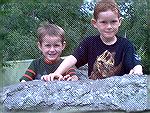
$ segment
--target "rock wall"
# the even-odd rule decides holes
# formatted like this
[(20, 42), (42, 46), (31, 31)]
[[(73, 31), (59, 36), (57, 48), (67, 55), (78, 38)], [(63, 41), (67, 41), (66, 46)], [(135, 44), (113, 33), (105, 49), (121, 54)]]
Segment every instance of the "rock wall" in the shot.
[(3, 88), (0, 93), (0, 101), (7, 110), (36, 110), (40, 111), (45, 110), (55, 110), (70, 109), (74, 108), (87, 111), (90, 110), (97, 110), (101, 111), (105, 110), (134, 111), (134, 112), (139, 111), (143, 111), (147, 109), (148, 109), (147, 102), (147, 76), (145, 75), (137, 76), (139, 75), (132, 75), (116, 76), (100, 80), (93, 80), (85, 79), (85, 77), (83, 72), (81, 76), (84, 78), (78, 81), (55, 81), (45, 82), (40, 80), (36, 80), (23, 83), (21, 83), (9, 86)]

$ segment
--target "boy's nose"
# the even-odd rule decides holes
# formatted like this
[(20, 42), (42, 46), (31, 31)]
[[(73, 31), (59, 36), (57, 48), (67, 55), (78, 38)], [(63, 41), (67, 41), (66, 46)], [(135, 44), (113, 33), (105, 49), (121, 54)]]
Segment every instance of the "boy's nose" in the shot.
[(107, 26), (107, 28), (112, 28), (112, 27), (111, 23), (108, 23)]
[(52, 48), (51, 46), (49, 50), (51, 51), (55, 51), (55, 49), (52, 45)]

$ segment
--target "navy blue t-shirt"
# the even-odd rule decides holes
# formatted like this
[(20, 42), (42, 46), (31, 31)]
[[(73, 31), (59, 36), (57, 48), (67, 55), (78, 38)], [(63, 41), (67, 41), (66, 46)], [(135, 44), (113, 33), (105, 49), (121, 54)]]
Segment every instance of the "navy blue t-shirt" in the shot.
[(108, 45), (104, 44), (100, 38), (100, 35), (96, 35), (98, 36), (93, 36), (85, 38), (79, 45), (75, 51), (74, 51), (73, 55), (77, 60), (76, 67), (78, 68), (88, 63), (88, 76), (90, 76), (93, 69), (93, 65), (99, 55), (103, 54), (107, 49), (109, 52), (114, 54), (114, 66), (116, 66), (122, 63), (121, 69), (119, 71), (118, 75), (128, 74), (131, 69), (135, 66), (139, 64), (140, 64), (140, 60), (138, 56), (132, 43), (130, 42), (125, 38), (119, 37), (117, 35), (117, 42), (112, 45)]

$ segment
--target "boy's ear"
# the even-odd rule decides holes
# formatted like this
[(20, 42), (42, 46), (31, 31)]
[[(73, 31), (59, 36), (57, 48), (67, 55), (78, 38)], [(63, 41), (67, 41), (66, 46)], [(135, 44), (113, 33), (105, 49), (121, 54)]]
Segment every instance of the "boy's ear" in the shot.
[(97, 21), (93, 18), (91, 20), (91, 24), (96, 28), (97, 28), (97, 24), (96, 26)]
[(124, 17), (120, 17), (119, 20), (119, 27), (121, 25), (123, 18)]
[(66, 41), (64, 41), (63, 44), (63, 51), (66, 46)]
[(37, 44), (40, 51), (41, 51), (41, 45), (39, 41)]

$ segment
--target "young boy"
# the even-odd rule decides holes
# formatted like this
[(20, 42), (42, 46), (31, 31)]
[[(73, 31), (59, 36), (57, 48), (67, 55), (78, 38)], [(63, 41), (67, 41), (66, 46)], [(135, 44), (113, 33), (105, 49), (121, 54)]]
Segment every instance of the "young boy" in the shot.
[[(64, 36), (64, 30), (60, 27), (56, 25), (52, 24), (47, 23), (49, 22), (43, 22), (39, 27), (37, 31), (38, 37), (38, 47), (41, 52), (42, 52), (43, 56), (35, 60), (33, 60), (25, 73), (21, 78), (20, 81), (22, 82), (37, 79), (42, 79), (40, 78), (44, 75), (47, 75), (54, 72), (61, 63), (64, 60), (60, 58), (61, 55), (63, 50), (64, 50), (66, 44)], [(65, 72), (63, 76), (63, 79), (68, 80), (78, 80), (78, 78), (75, 74), (75, 69), (73, 68), (67, 69), (69, 70)], [(51, 80), (47, 80), (45, 81), (49, 81)]]
[(54, 73), (47, 75), (46, 75), (41, 79), (45, 79), (50, 78), (52, 81), (54, 77), (56, 77), (61, 78), (63, 73), (69, 68), (74, 65), (78, 68), (88, 63), (88, 74), (89, 78), (94, 79), (101, 79), (112, 76), (119, 76), (125, 74), (143, 74), (142, 71), (142, 67), (140, 64), (140, 60), (137, 55), (134, 47), (133, 46), (126, 38), (120, 37), (116, 35), (120, 26), (122, 21), (120, 16), (119, 9), (116, 3), (112, 0), (112, 2), (106, 0), (102, 0), (98, 2), (97, 3), (95, 7), (92, 21), (92, 25), (98, 30), (100, 34), (96, 36), (91, 36), (84, 39), (79, 45), (72, 55), (69, 56), (65, 59)]

